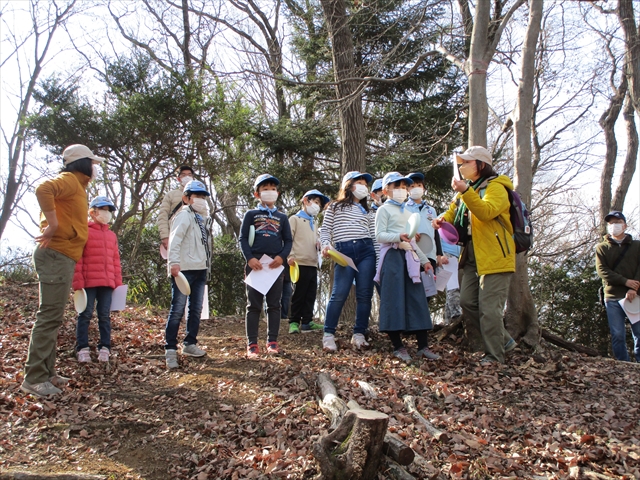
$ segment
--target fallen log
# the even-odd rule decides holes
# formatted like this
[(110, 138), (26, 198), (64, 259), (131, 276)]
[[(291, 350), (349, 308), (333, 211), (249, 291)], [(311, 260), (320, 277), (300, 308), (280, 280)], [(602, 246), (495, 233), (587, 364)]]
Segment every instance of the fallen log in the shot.
[(462, 323), (462, 315), (460, 315), (454, 322), (449, 325), (444, 327), (440, 330), (434, 334), (436, 341), (440, 342), (449, 335), (460, 327)]
[(598, 357), (602, 355), (596, 350), (586, 346), (572, 342), (566, 340), (559, 336), (553, 334), (546, 329), (542, 329), (542, 337), (549, 342), (564, 349), (581, 353), (594, 357)]
[(329, 430), (335, 430), (340, 423), (344, 415), (348, 410), (346, 403), (338, 397), (336, 389), (329, 375), (325, 373), (319, 373), (317, 379), (317, 384), (321, 393), (321, 398), (319, 405), (322, 410), (329, 418), (331, 422)]
[(409, 473), (396, 463), (392, 461), (387, 462), (388, 469), (384, 472), (385, 478), (389, 478), (395, 480), (415, 480), (415, 477)]
[(414, 397), (410, 395), (405, 395), (403, 399), (409, 413), (419, 422), (424, 426), (429, 434), (433, 436), (436, 440), (441, 441), (445, 443), (449, 441), (449, 435), (445, 432), (438, 429), (421, 415), (416, 408), (415, 401)]
[(392, 460), (403, 466), (410, 465), (413, 461), (415, 457), (415, 452), (393, 433), (387, 432), (384, 438), (383, 453), (389, 457)]

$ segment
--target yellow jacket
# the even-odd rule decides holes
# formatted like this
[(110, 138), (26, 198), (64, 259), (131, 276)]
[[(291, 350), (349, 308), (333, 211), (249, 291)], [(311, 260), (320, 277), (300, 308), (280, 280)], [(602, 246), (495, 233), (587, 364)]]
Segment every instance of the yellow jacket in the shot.
[[(60, 252), (77, 262), (81, 258), (88, 236), (88, 206), (87, 195), (85, 190), (90, 180), (87, 176), (79, 172), (63, 172), (52, 179), (44, 181), (36, 188), (35, 193), (42, 212), (55, 211), (59, 225), (47, 248)], [(46, 227), (47, 221), (41, 212), (40, 226), (43, 231)]]
[(489, 181), (484, 192), (470, 188), (463, 194), (458, 194), (442, 218), (449, 223), (453, 223), (458, 205), (458, 200), (464, 202), (471, 214), (470, 219), (471, 234), (476, 261), (478, 275), (482, 275), (509, 272), (515, 272), (516, 258), (512, 227), (509, 214), (509, 203), (508, 194), (506, 188), (513, 189), (513, 184), (507, 176), (501, 175)]

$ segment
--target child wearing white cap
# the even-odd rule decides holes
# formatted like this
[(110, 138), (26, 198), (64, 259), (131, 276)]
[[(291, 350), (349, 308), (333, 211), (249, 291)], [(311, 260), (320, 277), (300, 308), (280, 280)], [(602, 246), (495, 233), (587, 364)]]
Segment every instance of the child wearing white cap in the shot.
[(378, 209), (376, 217), (376, 238), (380, 245), (380, 260), (375, 278), (380, 284), (380, 298), (379, 327), (380, 331), (388, 334), (394, 349), (394, 356), (407, 363), (411, 363), (412, 359), (402, 341), (401, 333), (415, 334), (418, 344), (417, 358), (439, 359), (438, 355), (428, 349), (428, 332), (433, 326), (420, 274), (421, 265), (426, 270), (433, 270), (429, 260), (418, 247), (414, 240), (409, 238), (406, 227), (411, 213), (406, 207), (407, 189), (413, 182), (410, 178), (402, 176), (397, 172), (390, 172), (383, 177), (383, 192), (388, 198), (384, 205)]
[(367, 186), (372, 180), (372, 176), (367, 173), (352, 171), (344, 175), (337, 200), (329, 204), (325, 212), (321, 237), (322, 253), (325, 258), (330, 258), (328, 251), (334, 249), (352, 259), (358, 270), (336, 264), (334, 272), (334, 280), (331, 296), (326, 309), (323, 343), (323, 351), (333, 352), (337, 350), (335, 335), (339, 318), (354, 281), (356, 289), (356, 317), (351, 343), (357, 350), (370, 346), (365, 337), (368, 326), (373, 292), (373, 280), (377, 259), (377, 255), (375, 241), (375, 218), (367, 205), (368, 190)]
[(95, 306), (97, 315), (100, 338), (97, 346), (98, 350), (98, 362), (109, 362), (111, 347), (111, 333), (110, 310), (113, 290), (122, 284), (121, 268), (117, 237), (114, 232), (109, 229), (109, 224), (112, 218), (112, 214), (116, 209), (114, 204), (107, 197), (99, 196), (92, 200), (89, 207), (88, 238), (82, 256), (76, 265), (73, 281), (73, 290), (85, 290), (87, 302), (86, 308), (78, 314), (76, 329), (76, 349), (78, 361), (82, 363), (91, 362), (89, 342), (89, 326)]

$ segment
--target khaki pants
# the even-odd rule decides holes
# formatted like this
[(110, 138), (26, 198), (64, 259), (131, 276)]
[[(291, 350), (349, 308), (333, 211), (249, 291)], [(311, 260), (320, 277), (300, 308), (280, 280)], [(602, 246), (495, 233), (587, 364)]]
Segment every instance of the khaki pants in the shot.
[(465, 263), (460, 291), (460, 304), (468, 321), (478, 325), (484, 342), (486, 355), (504, 364), (504, 346), (510, 341), (511, 337), (504, 327), (503, 317), (504, 309), (508, 294), (511, 273), (498, 273), (478, 276), (472, 242), (467, 247), (467, 258)]
[(36, 247), (33, 256), (34, 265), (39, 279), (39, 309), (36, 315), (36, 321), (32, 329), (27, 359), (25, 367), (25, 380), (31, 384), (46, 382), (51, 377), (55, 375), (55, 362), (58, 330), (64, 318), (64, 310), (68, 301), (76, 262), (70, 258), (52, 249)]

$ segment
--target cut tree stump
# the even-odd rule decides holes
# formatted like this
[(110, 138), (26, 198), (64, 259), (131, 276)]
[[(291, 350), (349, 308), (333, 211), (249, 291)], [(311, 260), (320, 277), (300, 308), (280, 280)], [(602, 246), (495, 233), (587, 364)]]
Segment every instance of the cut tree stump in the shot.
[(357, 409), (347, 411), (337, 428), (313, 445), (313, 452), (319, 466), (322, 480), (368, 480), (376, 478), (383, 455), (383, 444), (387, 429), (389, 417), (381, 412), (370, 410)]
[(445, 443), (449, 441), (449, 437), (447, 433), (442, 431), (438, 429), (421, 415), (418, 411), (415, 404), (415, 400), (413, 396), (407, 395), (403, 397), (403, 399), (409, 413), (426, 428), (427, 432), (431, 435), (437, 440)]

